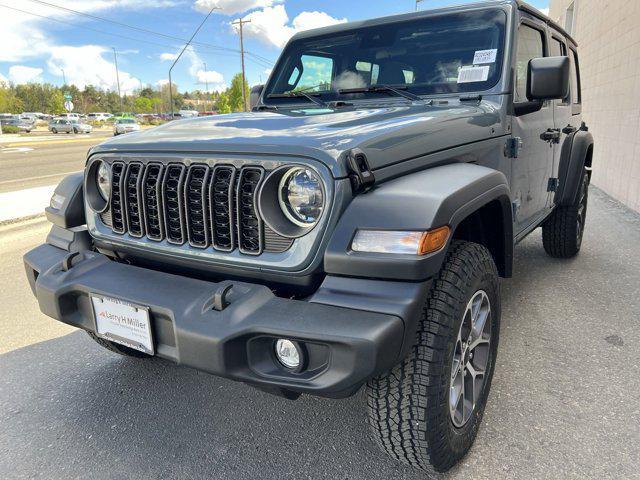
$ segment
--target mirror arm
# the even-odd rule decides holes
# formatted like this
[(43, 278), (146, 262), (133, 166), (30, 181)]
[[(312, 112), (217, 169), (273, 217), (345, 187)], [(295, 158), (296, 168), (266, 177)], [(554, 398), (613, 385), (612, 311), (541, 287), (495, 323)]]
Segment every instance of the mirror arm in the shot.
[(544, 101), (540, 100), (532, 100), (534, 101), (519, 102), (513, 104), (513, 111), (515, 116), (520, 116), (536, 112), (542, 109)]

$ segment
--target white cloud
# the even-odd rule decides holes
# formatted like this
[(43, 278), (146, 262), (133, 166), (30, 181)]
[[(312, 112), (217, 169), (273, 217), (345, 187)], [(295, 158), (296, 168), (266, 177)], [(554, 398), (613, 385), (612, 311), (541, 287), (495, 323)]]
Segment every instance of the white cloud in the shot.
[(0, 84), (3, 84), (8, 85), (9, 83), (8, 79), (4, 76), (1, 73), (0, 75)]
[[(87, 45), (79, 47), (64, 46), (56, 48), (52, 53), (47, 63), (51, 75), (61, 76), (64, 69), (67, 82), (75, 85), (81, 89), (90, 84), (102, 89), (117, 90), (117, 86), (115, 64), (105, 59), (102, 55), (110, 53), (108, 49), (95, 45)], [(140, 87), (140, 81), (127, 72), (120, 70), (119, 74), (121, 93), (128, 94)]]
[(17, 85), (21, 84), (25, 84), (31, 82), (38, 82), (42, 81), (41, 75), (43, 71), (43, 68), (38, 68), (30, 67), (22, 65), (14, 65), (9, 68), (9, 77), (12, 82)]
[(209, 92), (213, 91), (220, 92), (226, 90), (227, 86), (224, 82), (224, 78), (222, 74), (218, 72), (214, 71), (209, 71), (199, 70), (196, 72), (197, 82), (200, 84), (207, 86)]
[(194, 5), (194, 7), (197, 11), (207, 14), (213, 7), (217, 7), (216, 13), (221, 13), (227, 15), (242, 13), (258, 8), (270, 7), (276, 4), (283, 2), (285, 0), (197, 0)]
[(161, 79), (157, 81), (156, 84), (159, 87), (163, 87), (164, 85), (168, 85), (169, 81), (168, 79)]
[[(48, 33), (51, 23), (42, 18), (13, 10), (6, 10), (0, 17), (0, 62), (14, 63), (37, 59), (46, 60), (52, 74), (62, 77), (61, 71), (56, 67), (63, 66), (69, 82), (80, 87), (90, 83), (106, 88), (115, 87), (115, 77), (112, 83), (106, 73), (110, 65), (115, 72), (114, 66), (102, 58), (101, 53), (107, 49), (90, 45), (82, 47), (73, 47), (61, 45), (50, 37)], [(126, 9), (133, 10), (168, 7), (179, 4), (181, 0), (47, 0), (52, 4), (86, 13), (92, 13), (112, 9)], [(13, 2), (19, 9), (55, 19), (72, 19), (76, 23), (80, 18), (66, 10), (23, 2)], [(138, 87), (133, 83), (137, 81), (126, 72), (121, 72), (121, 83), (127, 91)], [(24, 80), (32, 72), (18, 68), (10, 78), (16, 82)], [(121, 53), (136, 53), (132, 49)]]
[(301, 13), (290, 22), (284, 5), (277, 5), (272, 7), (268, 7), (248, 14), (244, 19), (252, 21), (244, 27), (248, 37), (254, 37), (266, 43), (282, 48), (295, 33), (306, 30), (346, 22), (346, 19), (336, 19), (325, 13), (316, 11), (310, 12), (306, 11)]
[(540, 11), (544, 14), (548, 16), (549, 14), (549, 8), (541, 8)]
[(177, 54), (171, 53), (161, 53), (160, 56), (160, 60), (163, 61), (173, 61), (177, 58)]

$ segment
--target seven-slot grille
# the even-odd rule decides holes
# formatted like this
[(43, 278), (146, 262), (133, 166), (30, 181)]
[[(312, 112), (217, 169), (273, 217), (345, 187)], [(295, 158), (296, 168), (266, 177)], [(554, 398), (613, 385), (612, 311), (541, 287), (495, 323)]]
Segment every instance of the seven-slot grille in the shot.
[(213, 167), (201, 164), (186, 165), (174, 163), (169, 164), (129, 162), (114, 161), (112, 165), (112, 186), (111, 203), (108, 216), (102, 215), (103, 220), (115, 233), (122, 234), (126, 233), (137, 238), (145, 237), (156, 242), (163, 241), (178, 245), (189, 244), (192, 248), (204, 249), (211, 248), (218, 251), (229, 252), (237, 249), (243, 254), (258, 255), (264, 252), (285, 252), (294, 242), (275, 233), (264, 224), (255, 207), (257, 190), (264, 177), (263, 168), (248, 166), (240, 168), (229, 165), (217, 165)]

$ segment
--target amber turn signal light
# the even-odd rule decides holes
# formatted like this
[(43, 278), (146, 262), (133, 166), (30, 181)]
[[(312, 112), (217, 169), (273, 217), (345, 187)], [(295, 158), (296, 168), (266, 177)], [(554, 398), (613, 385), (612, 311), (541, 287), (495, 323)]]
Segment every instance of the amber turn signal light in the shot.
[(424, 255), (436, 252), (443, 248), (446, 244), (450, 233), (450, 229), (448, 226), (444, 226), (425, 232), (422, 236), (418, 251), (418, 255)]

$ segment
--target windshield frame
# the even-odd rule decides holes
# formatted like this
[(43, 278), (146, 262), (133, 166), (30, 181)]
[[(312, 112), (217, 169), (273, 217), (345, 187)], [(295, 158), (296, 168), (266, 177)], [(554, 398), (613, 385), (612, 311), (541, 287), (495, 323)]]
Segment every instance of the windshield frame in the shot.
[[(398, 29), (402, 29), (405, 24), (465, 13), (482, 15), (487, 12), (502, 13), (499, 51), (494, 77), (491, 84), (452, 92), (422, 92), (416, 91), (417, 84), (387, 84), (424, 98), (434, 98), (502, 94), (508, 90), (509, 68), (511, 57), (511, 42), (513, 10), (509, 5), (478, 5), (471, 7), (451, 7), (415, 14), (400, 15), (397, 20), (392, 21), (384, 18), (366, 22), (356, 22), (353, 27), (329, 32), (332, 27), (322, 29), (315, 35), (311, 32), (296, 35), (285, 47), (276, 64), (262, 92), (258, 105), (282, 108), (314, 107), (311, 101), (301, 96), (286, 96), (275, 90), (280, 76), (286, 74), (293, 55), (296, 59), (308, 54), (305, 50), (302, 55), (298, 55), (299, 46), (310, 41), (320, 41), (324, 38), (330, 39), (336, 36), (356, 34), (365, 31), (390, 25), (394, 25)], [(408, 101), (394, 94), (384, 95), (377, 94), (356, 96), (348, 93), (339, 94), (336, 89), (324, 91), (315, 91), (307, 90), (308, 93), (325, 102), (344, 101), (351, 103), (382, 103)], [(317, 51), (316, 56), (322, 56)]]

